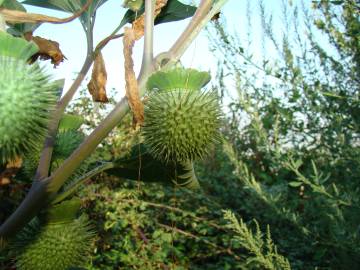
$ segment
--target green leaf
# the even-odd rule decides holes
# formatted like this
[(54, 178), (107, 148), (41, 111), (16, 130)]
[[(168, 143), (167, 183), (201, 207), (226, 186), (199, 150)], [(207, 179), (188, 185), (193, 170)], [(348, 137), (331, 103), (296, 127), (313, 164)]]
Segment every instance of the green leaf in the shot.
[(0, 6), (3, 4), (4, 0), (0, 0)]
[[(196, 10), (196, 7), (190, 5), (186, 5), (182, 3), (177, 0), (169, 0), (167, 5), (161, 10), (161, 12), (155, 20), (155, 25), (163, 23), (181, 20), (185, 19), (189, 17), (193, 16)], [(128, 23), (132, 23), (135, 19), (135, 18), (140, 16), (144, 11), (144, 7), (137, 12), (137, 13), (129, 9), (125, 14), (121, 22), (120, 27), (121, 27)]]
[(289, 182), (289, 186), (294, 187), (298, 187), (302, 185), (303, 183), (302, 182), (292, 181), (293, 182)]
[[(70, 13), (74, 13), (80, 10), (87, 2), (87, 0), (48, 0), (44, 1), (32, 0), (26, 0), (21, 3), (39, 7), (57, 10), (66, 12)], [(80, 20), (86, 30), (89, 24), (91, 19), (95, 14), (96, 10), (108, 0), (93, 0), (88, 9), (80, 15)]]
[(70, 130), (78, 130), (80, 127), (84, 122), (84, 121), (83, 117), (76, 115), (68, 114), (64, 114), (59, 124), (59, 131), (63, 131), (62, 132)]
[(194, 189), (199, 188), (199, 184), (195, 174), (192, 162), (187, 162), (174, 164), (172, 163), (165, 164), (160, 161), (153, 158), (143, 144), (134, 146), (129, 158), (125, 158), (115, 161), (115, 167), (106, 171), (108, 174), (131, 180), (140, 180), (144, 182), (161, 182), (165, 184), (174, 184), (183, 187)]
[(81, 205), (81, 201), (79, 198), (75, 197), (74, 198), (62, 202), (56, 205), (54, 205), (48, 208), (40, 214), (40, 219), (46, 223), (56, 224), (60, 223), (64, 223), (73, 221), (76, 217)]
[(3, 56), (8, 56), (12, 57), (26, 61), (33, 55), (39, 51), (38, 47), (35, 43), (26, 41), (26, 40), (21, 38), (15, 37), (7, 33), (0, 31), (0, 55)]
[[(1, 1), (3, 2), (2, 4), (2, 8), (10, 9), (12, 10), (25, 11), (26, 13), (26, 10), (23, 6), (22, 4), (15, 0), (4, 0), (6, 1)], [(1, 2), (0, 0), (0, 4), (1, 6)]]

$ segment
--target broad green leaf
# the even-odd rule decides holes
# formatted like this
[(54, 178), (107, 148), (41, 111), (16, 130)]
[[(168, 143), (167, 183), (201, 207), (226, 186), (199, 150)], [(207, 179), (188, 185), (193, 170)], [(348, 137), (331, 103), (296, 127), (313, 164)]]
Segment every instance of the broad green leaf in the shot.
[(63, 201), (60, 203), (56, 205), (54, 205), (48, 208), (40, 214), (40, 218), (48, 224), (53, 224), (70, 222), (75, 219), (81, 205), (81, 201), (79, 198), (75, 197), (71, 199)]
[(81, 116), (69, 114), (64, 114), (59, 124), (59, 131), (63, 131), (62, 132), (70, 130), (78, 130), (83, 123), (84, 123), (84, 119)]
[(0, 6), (3, 4), (4, 0), (0, 0)]
[[(196, 11), (196, 7), (188, 5), (186, 5), (182, 3), (177, 0), (169, 0), (167, 5), (161, 10), (161, 12), (155, 20), (155, 25), (163, 23), (181, 20), (185, 19), (192, 16), (195, 12)], [(139, 12), (135, 13), (135, 12), (129, 9), (125, 14), (121, 22), (120, 27), (121, 27), (128, 23), (132, 23), (135, 19), (135, 18), (140, 16), (144, 12), (144, 8), (142, 8)]]
[[(26, 0), (21, 3), (39, 7), (57, 10), (66, 12), (70, 13), (74, 13), (80, 10), (87, 2), (87, 0), (47, 0), (43, 1), (33, 0)], [(86, 28), (90, 22), (91, 17), (95, 14), (96, 10), (108, 0), (93, 0), (86, 12), (83, 12), (81, 16), (80, 15), (80, 20), (84, 27), (86, 30)]]
[(165, 184), (173, 184), (184, 187), (194, 189), (199, 188), (199, 184), (195, 174), (192, 162), (173, 164), (171, 163), (165, 164), (153, 158), (148, 152), (144, 145), (140, 144), (133, 147), (132, 151), (129, 158), (125, 158), (115, 161), (116, 167), (106, 171), (108, 174), (131, 180), (139, 180), (145, 182), (161, 182)]
[(11, 35), (7, 33), (3, 32), (0, 31), (0, 54), (4, 56), (8, 56), (12, 57), (26, 61), (32, 56), (38, 52), (39, 50), (38, 46), (34, 43), (33, 42), (29, 42), (22, 38), (14, 37)]

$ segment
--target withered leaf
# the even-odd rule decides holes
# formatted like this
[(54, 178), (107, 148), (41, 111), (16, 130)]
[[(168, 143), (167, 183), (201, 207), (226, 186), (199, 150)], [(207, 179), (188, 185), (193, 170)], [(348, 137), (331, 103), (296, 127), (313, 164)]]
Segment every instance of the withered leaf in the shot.
[(124, 30), (124, 36), (123, 41), (124, 47), (123, 51), (124, 51), (125, 75), (126, 87), (125, 85), (126, 91), (126, 96), (130, 107), (133, 113), (133, 123), (135, 127), (142, 125), (144, 118), (144, 107), (140, 97), (137, 80), (135, 74), (133, 67), (134, 65), (133, 61), (132, 56), (133, 47), (135, 42), (135, 33), (133, 29), (126, 27)]
[[(132, 27), (134, 31), (136, 41), (137, 40), (139, 40), (144, 34), (145, 15), (146, 14), (142, 14), (141, 16), (132, 23)], [(160, 13), (162, 8), (167, 5), (168, 0), (156, 0), (155, 7), (154, 16), (157, 17)]]
[(22, 159), (20, 158), (16, 158), (15, 160), (8, 162), (4, 171), (0, 172), (0, 186), (5, 185), (10, 183), (10, 179), (15, 176), (18, 171), (21, 167), (22, 163)]
[(49, 40), (46, 39), (38, 36), (32, 36), (31, 33), (27, 33), (25, 36), (28, 41), (32, 40), (39, 48), (39, 52), (32, 57), (31, 62), (35, 62), (39, 57), (42, 60), (46, 60), (51, 59), (51, 63), (54, 64), (54, 67), (58, 66), (61, 62), (63, 62), (66, 58), (61, 51), (59, 47), (59, 43), (55, 41)]
[(105, 65), (103, 57), (100, 51), (96, 56), (95, 59), (92, 74), (91, 79), (87, 86), (90, 94), (95, 102), (100, 102), (104, 103), (108, 102), (108, 99), (106, 93), (107, 74)]

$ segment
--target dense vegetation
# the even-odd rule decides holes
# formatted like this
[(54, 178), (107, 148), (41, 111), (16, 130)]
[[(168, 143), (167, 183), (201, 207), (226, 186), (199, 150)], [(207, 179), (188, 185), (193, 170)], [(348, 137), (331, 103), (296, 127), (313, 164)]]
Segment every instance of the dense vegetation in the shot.
[[(216, 76), (212, 81), (212, 88), (217, 90), (226, 111), (221, 128), (222, 138), (205, 159), (196, 163), (195, 171), (201, 187), (200, 191), (174, 186), (170, 183), (149, 183), (139, 175), (139, 182), (120, 178), (111, 170), (92, 178), (81, 191), (82, 205), (97, 235), (91, 250), (91, 259), (86, 269), (306, 269), (360, 269), (360, 101), (360, 5), (354, 0), (344, 1), (321, 1), (314, 3), (312, 8), (283, 2), (283, 33), (274, 31), (271, 17), (261, 1), (259, 8), (263, 31), (262, 39), (264, 52), (261, 59), (254, 56), (251, 32), (252, 9), (248, 1), (248, 34), (245, 39), (238, 33), (231, 33), (221, 15), (208, 29), (212, 52), (220, 59)], [(132, 158), (134, 148), (140, 150), (141, 133), (133, 130), (129, 116), (124, 123), (116, 128), (87, 163), (94, 164), (99, 160), (108, 160)], [(0, 221), (10, 214), (28, 186), (25, 172), (21, 171), (16, 179), (1, 190)], [(74, 102), (68, 112), (86, 115), (86, 133), (102, 118), (101, 111), (94, 110), (93, 104), (84, 94)], [(0, 265), (6, 269), (11, 252), (0, 255), (5, 263)]]

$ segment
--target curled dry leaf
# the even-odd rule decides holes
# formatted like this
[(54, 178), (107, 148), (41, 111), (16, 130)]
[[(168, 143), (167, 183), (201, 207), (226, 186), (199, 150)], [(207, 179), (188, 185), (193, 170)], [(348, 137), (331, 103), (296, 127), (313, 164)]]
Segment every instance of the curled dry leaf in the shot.
[(96, 55), (95, 59), (92, 74), (91, 79), (87, 86), (90, 94), (92, 95), (93, 101), (98, 102), (106, 103), (108, 100), (106, 93), (107, 74), (105, 64), (101, 52), (100, 52)]
[(45, 60), (51, 59), (51, 63), (54, 64), (54, 67), (58, 66), (58, 65), (66, 59), (59, 47), (59, 43), (55, 41), (49, 40), (46, 39), (38, 36), (32, 36), (32, 34), (28, 32), (25, 36), (25, 37), (28, 41), (32, 40), (39, 48), (39, 52), (32, 57), (31, 62), (35, 62), (38, 58)]
[(132, 54), (133, 48), (135, 41), (135, 34), (133, 29), (126, 27), (124, 31), (124, 36), (123, 41), (124, 47), (123, 52), (124, 50), (125, 71), (126, 91), (126, 96), (130, 107), (133, 113), (133, 120), (134, 128), (142, 124), (144, 120), (144, 107), (142, 102), (140, 98), (137, 80), (133, 69), (134, 63), (133, 64)]
[(21, 167), (22, 163), (22, 159), (21, 158), (17, 158), (13, 161), (8, 162), (6, 166), (4, 171), (0, 172), (0, 186), (5, 185), (10, 183), (10, 179), (15, 176), (18, 171)]
[[(135, 128), (142, 125), (144, 120), (144, 107), (140, 97), (139, 91), (138, 84), (133, 67), (134, 65), (132, 57), (133, 46), (134, 46), (136, 40), (140, 39), (144, 34), (144, 24), (145, 18), (144, 14), (134, 21), (131, 28), (126, 27), (124, 31), (124, 36), (123, 40), (124, 48), (125, 71), (126, 91), (126, 96), (128, 100), (129, 106), (133, 113), (133, 124)], [(166, 5), (168, 0), (157, 0), (155, 4), (155, 17), (160, 13), (162, 8)]]

